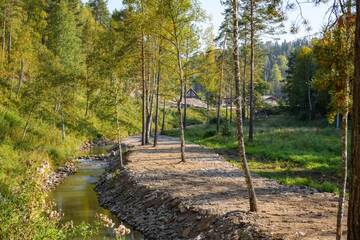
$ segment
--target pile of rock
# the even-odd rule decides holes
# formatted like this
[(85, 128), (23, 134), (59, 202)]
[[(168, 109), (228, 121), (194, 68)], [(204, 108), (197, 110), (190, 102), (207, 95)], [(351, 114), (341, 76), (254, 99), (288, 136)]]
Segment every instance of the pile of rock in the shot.
[(90, 140), (85, 142), (80, 146), (79, 151), (82, 152), (88, 152), (90, 151), (92, 146), (92, 142)]
[(108, 161), (108, 159), (109, 155), (107, 154), (100, 154), (98, 155), (89, 155), (83, 156), (80, 158), (79, 159), (79, 160), (94, 161)]
[(44, 184), (45, 189), (49, 190), (54, 188), (64, 181), (64, 179), (68, 176), (75, 174), (77, 170), (76, 163), (75, 165), (74, 161), (69, 161), (63, 166), (59, 167), (56, 171), (49, 175)]
[(265, 234), (261, 233), (250, 224), (249, 214), (240, 212), (235, 213), (231, 216), (218, 215), (192, 205), (190, 201), (184, 201), (183, 199), (175, 198), (166, 192), (160, 190), (150, 189), (140, 184), (136, 180), (136, 176), (130, 171), (123, 171), (118, 174), (113, 174), (114, 177), (109, 178), (105, 175), (98, 183), (96, 189), (99, 195), (101, 205), (109, 209), (121, 219), (132, 226), (133, 228), (142, 232), (146, 239), (167, 240), (172, 239), (215, 240), (244, 239), (278, 239), (273, 237), (271, 238)]
[(80, 152), (89, 152), (94, 146), (99, 147), (103, 147), (109, 145), (114, 144), (114, 142), (106, 138), (103, 137), (92, 140), (89, 140), (83, 143), (80, 148), (79, 147)]

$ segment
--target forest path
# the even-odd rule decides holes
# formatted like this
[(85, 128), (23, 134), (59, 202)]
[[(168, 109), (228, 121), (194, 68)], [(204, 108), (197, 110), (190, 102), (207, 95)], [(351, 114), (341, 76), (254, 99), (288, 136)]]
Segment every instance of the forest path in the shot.
[(174, 197), (179, 198), (189, 206), (206, 211), (219, 216), (231, 214), (232, 221), (238, 221), (245, 218), (258, 230), (272, 236), (276, 239), (305, 239), (309, 240), (324, 239), (334, 239), (337, 208), (337, 199), (334, 194), (320, 193), (307, 188), (283, 186), (274, 181), (253, 175), (254, 184), (258, 199), (259, 212), (255, 214), (249, 213), (248, 194), (242, 172), (227, 162), (219, 155), (213, 151), (194, 144), (186, 144), (186, 163), (180, 163), (179, 142), (176, 138), (160, 136), (158, 147), (146, 146), (140, 146), (140, 137), (130, 137), (123, 142), (132, 148), (127, 158), (128, 162), (127, 168), (135, 175), (136, 181), (153, 190), (158, 190), (167, 192)]

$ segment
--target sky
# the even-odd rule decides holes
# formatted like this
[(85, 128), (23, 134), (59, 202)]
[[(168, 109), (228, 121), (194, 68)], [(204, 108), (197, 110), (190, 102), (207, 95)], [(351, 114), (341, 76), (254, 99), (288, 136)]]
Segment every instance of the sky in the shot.
[[(282, 40), (290, 41), (294, 40), (298, 38), (302, 38), (310, 36), (314, 36), (314, 34), (321, 32), (322, 28), (326, 22), (327, 18), (327, 11), (329, 6), (325, 4), (316, 7), (311, 3), (303, 3), (301, 7), (302, 13), (304, 18), (308, 20), (312, 30), (308, 33), (304, 28), (300, 29), (298, 33), (294, 34), (289, 33), (272, 37), (264, 40), (275, 41), (284, 41)], [(223, 8), (220, 3), (220, 0), (200, 0), (202, 7), (210, 18), (208, 25), (212, 25), (216, 34), (217, 31), (221, 23), (223, 18), (222, 14)], [(295, 22), (299, 22), (300, 12), (299, 8), (287, 12), (287, 18), (284, 30), (289, 32), (290, 26)], [(122, 0), (108, 0), (109, 8), (111, 12), (115, 9), (121, 9), (122, 5), (121, 4)]]

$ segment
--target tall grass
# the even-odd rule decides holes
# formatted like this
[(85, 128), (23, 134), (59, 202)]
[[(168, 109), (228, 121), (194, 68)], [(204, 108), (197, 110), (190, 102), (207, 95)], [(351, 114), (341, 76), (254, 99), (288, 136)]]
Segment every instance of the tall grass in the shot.
[[(275, 179), (283, 184), (292, 185), (302, 185), (314, 187), (322, 191), (333, 192), (337, 191), (336, 183), (338, 180), (340, 165), (340, 146), (339, 133), (334, 127), (330, 126), (324, 121), (319, 121), (307, 122), (301, 121), (290, 115), (283, 114), (270, 116), (269, 118), (257, 119), (255, 123), (255, 136), (254, 140), (251, 144), (245, 138), (246, 144), (246, 150), (249, 157), (249, 165), (253, 171), (263, 176)], [(230, 133), (227, 137), (221, 134), (217, 135), (215, 131), (215, 125), (209, 125), (205, 126), (199, 126), (186, 132), (186, 138), (190, 141), (216, 150), (225, 155), (231, 162), (236, 163), (236, 157), (234, 157), (237, 147), (237, 141), (235, 137), (235, 125), (230, 125)], [(177, 136), (177, 129), (166, 132), (169, 135)], [(247, 127), (245, 127), (245, 136), (247, 136)]]

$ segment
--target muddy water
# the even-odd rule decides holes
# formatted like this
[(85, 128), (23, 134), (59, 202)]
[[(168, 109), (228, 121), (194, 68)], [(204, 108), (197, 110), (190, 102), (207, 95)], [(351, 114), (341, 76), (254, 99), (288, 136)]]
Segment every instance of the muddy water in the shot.
[[(50, 198), (56, 203), (57, 207), (64, 215), (64, 221), (73, 221), (74, 224), (78, 224), (83, 222), (92, 225), (97, 221), (96, 214), (104, 214), (111, 218), (116, 224), (117, 227), (119, 222), (118, 222), (117, 218), (108, 211), (100, 207), (96, 193), (94, 190), (95, 184), (99, 176), (103, 173), (106, 166), (106, 163), (98, 161), (80, 160), (78, 164), (78, 171), (75, 175), (67, 177), (64, 182), (60, 185), (50, 194)], [(94, 239), (95, 240), (112, 239), (116, 239), (112, 230), (104, 227)], [(142, 240), (143, 238), (140, 233), (131, 230), (131, 234), (121, 239), (128, 240)]]

